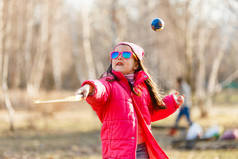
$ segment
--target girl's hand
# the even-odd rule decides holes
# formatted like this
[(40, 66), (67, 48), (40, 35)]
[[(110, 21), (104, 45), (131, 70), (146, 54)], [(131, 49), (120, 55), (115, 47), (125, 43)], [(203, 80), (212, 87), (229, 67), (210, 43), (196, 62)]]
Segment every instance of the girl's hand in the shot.
[(94, 88), (90, 85), (88, 84), (86, 84), (80, 88), (76, 91), (76, 95), (83, 95), (83, 98), (87, 98), (88, 95), (93, 93), (91, 92), (94, 92)]
[(174, 98), (179, 108), (184, 102), (184, 95), (179, 95), (178, 91), (177, 93), (176, 91), (173, 95)]

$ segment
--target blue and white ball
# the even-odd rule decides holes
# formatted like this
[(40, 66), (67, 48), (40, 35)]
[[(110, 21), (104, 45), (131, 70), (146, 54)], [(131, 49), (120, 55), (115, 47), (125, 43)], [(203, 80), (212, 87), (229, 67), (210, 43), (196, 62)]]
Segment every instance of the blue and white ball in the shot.
[(155, 20), (154, 18), (151, 24), (152, 29), (155, 31), (161, 31), (164, 27), (164, 21), (163, 20), (159, 18), (155, 18)]

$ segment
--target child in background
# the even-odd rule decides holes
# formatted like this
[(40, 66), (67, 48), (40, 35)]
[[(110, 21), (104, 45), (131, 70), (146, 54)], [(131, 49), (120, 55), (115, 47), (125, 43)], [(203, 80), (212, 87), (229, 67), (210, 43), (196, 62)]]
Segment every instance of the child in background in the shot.
[(181, 107), (178, 115), (176, 120), (175, 127), (177, 127), (180, 119), (183, 115), (186, 116), (187, 121), (189, 126), (193, 125), (192, 124), (192, 122), (190, 116), (190, 108), (189, 110), (191, 103), (191, 89), (187, 82), (184, 81), (182, 77), (178, 77), (177, 79), (177, 83), (178, 91), (184, 95), (185, 96), (184, 101), (184, 102)]
[(185, 116), (187, 120), (187, 122), (189, 126), (190, 127), (193, 123), (190, 117), (190, 113), (191, 97), (191, 89), (187, 82), (185, 80), (184, 81), (182, 77), (178, 77), (176, 80), (177, 84), (177, 86), (179, 93), (183, 94), (185, 96), (184, 98), (184, 102), (180, 108), (179, 110), (179, 114), (177, 115), (174, 127), (170, 130), (170, 136), (174, 136), (176, 134), (178, 127), (179, 122), (181, 118), (181, 117)]
[(169, 158), (160, 147), (152, 135), (151, 128), (151, 122), (163, 119), (174, 113), (183, 102), (183, 96), (176, 94), (172, 94), (162, 98), (160, 94), (157, 91), (156, 86), (147, 72), (142, 62), (144, 51), (141, 47), (135, 44), (127, 42), (121, 42), (114, 48), (110, 55), (111, 59), (111, 63), (108, 69), (99, 80), (88, 80), (83, 83), (80, 89), (75, 93), (83, 95), (86, 100), (97, 114), (102, 124), (101, 134), (102, 148), (102, 153), (103, 159), (164, 159)]

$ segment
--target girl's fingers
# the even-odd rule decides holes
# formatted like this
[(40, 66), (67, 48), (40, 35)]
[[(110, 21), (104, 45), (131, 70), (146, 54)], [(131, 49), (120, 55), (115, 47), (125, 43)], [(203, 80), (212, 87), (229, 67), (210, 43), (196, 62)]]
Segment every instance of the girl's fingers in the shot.
[(83, 95), (83, 97), (87, 97), (87, 93), (88, 94), (86, 89), (83, 87), (81, 87), (81, 88), (77, 90), (76, 95)]
[(179, 96), (178, 98), (178, 102), (181, 104), (179, 105), (183, 104), (184, 100), (183, 96)]
[(86, 98), (88, 96), (89, 92), (89, 90), (85, 89), (83, 92), (83, 97)]
[(86, 84), (86, 85), (83, 86), (76, 91), (76, 95), (83, 95), (83, 98), (86, 98), (88, 96), (90, 88), (90, 86)]
[(89, 95), (90, 89), (90, 85), (87, 84), (83, 86), (82, 89), (83, 93), (82, 91), (83, 94), (84, 99), (85, 98)]
[(181, 97), (179, 97), (178, 100), (179, 103), (182, 103), (183, 102), (183, 98)]
[(80, 89), (78, 89), (75, 94), (76, 95), (81, 95), (82, 94), (82, 90)]
[(183, 104), (184, 100), (184, 95), (179, 95), (179, 92), (176, 91), (173, 95), (175, 100), (179, 107), (180, 106)]

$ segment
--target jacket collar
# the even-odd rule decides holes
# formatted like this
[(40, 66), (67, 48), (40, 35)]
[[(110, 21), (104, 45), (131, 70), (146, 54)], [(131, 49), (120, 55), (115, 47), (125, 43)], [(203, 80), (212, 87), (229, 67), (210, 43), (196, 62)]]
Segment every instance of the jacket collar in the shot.
[[(148, 79), (148, 75), (143, 71), (142, 70), (136, 73), (135, 74), (135, 79), (134, 86), (135, 86), (143, 82), (147, 79)], [(118, 79), (124, 83), (128, 83), (127, 79), (125, 77), (121, 72), (119, 72), (112, 70), (112, 72)]]

